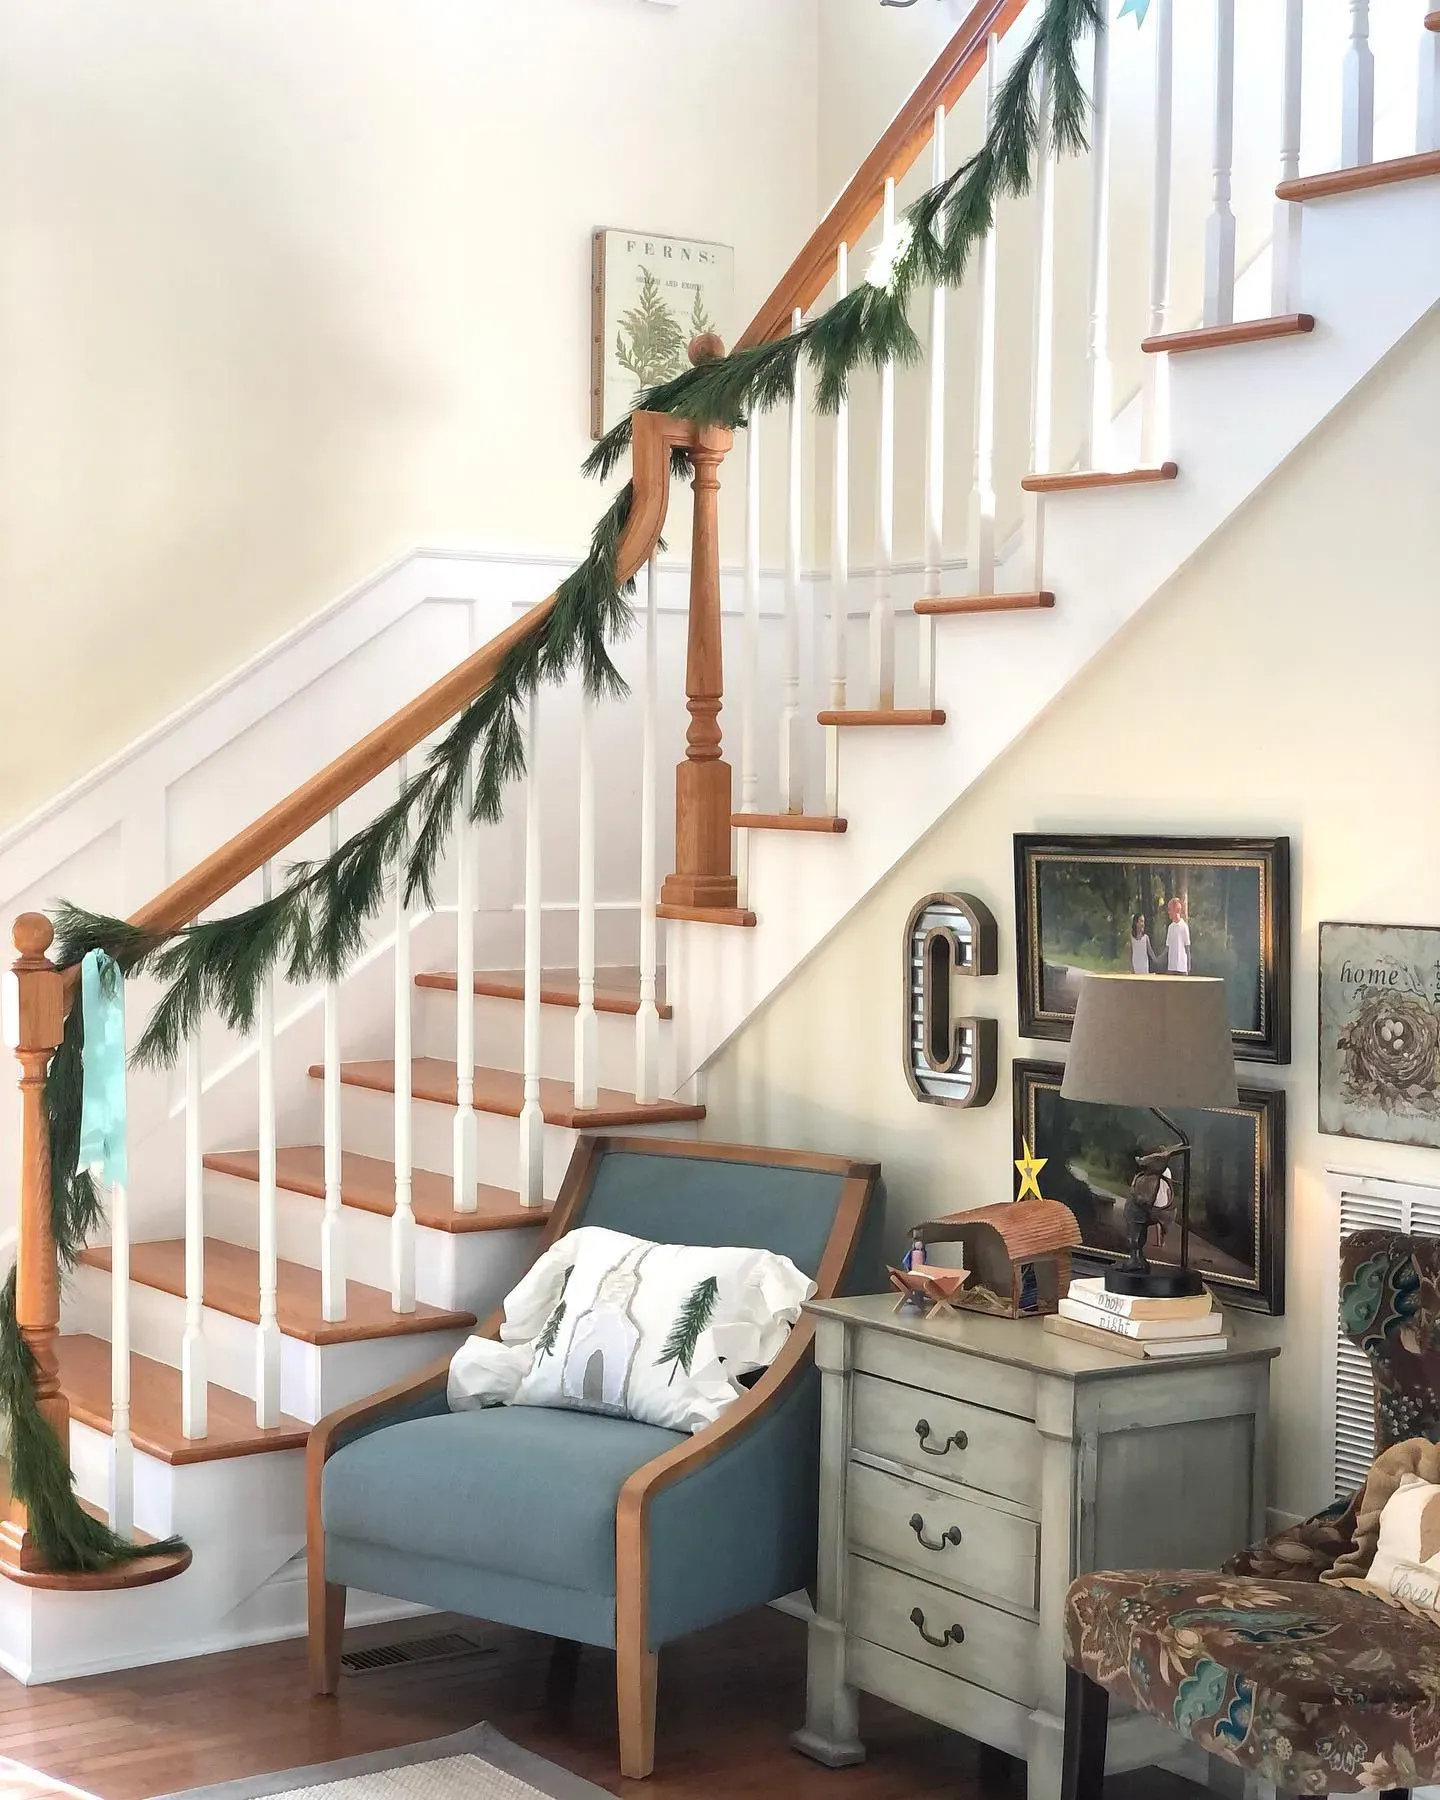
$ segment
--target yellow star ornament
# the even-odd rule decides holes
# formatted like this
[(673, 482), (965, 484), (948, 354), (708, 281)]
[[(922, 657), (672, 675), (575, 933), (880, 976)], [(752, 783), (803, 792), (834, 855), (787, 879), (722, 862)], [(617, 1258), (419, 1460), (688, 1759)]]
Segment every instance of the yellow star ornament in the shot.
[(1028, 1143), (1022, 1140), (1024, 1155), (1014, 1164), (1022, 1180), (1017, 1201), (1023, 1201), (1031, 1195), (1038, 1200), (1043, 1198), (1039, 1185), (1039, 1175), (1049, 1160), (1035, 1157)]

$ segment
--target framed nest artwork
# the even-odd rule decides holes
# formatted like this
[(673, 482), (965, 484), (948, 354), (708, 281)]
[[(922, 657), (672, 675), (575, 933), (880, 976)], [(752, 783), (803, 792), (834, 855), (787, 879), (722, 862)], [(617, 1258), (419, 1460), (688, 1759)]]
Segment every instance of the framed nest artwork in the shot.
[[(1241, 1086), (1235, 1108), (1176, 1111), (1176, 1121), (1192, 1140), (1190, 1262), (1223, 1304), (1276, 1315), (1284, 1312), (1286, 1183), (1284, 1092)], [(1147, 1109), (1068, 1101), (1062, 1096), (1063, 1064), (1016, 1060), (1013, 1071), (1016, 1154), (1026, 1142), (1046, 1161), (1045, 1192), (1074, 1212), (1081, 1238), (1073, 1256), (1093, 1273), (1125, 1260), (1129, 1251), (1123, 1215), (1140, 1159), (1168, 1149), (1161, 1122)], [(1179, 1222), (1171, 1222), (1147, 1254), (1156, 1266), (1179, 1265)]]
[(1320, 929), (1320, 1129), (1323, 1133), (1440, 1148), (1440, 929), (1322, 922)]
[(1289, 838), (1201, 838), (1020, 835), (1015, 840), (1020, 1036), (1069, 1041), (1080, 983), (1090, 973), (1197, 975), (1224, 978), (1237, 1059), (1282, 1064), (1291, 1060)]

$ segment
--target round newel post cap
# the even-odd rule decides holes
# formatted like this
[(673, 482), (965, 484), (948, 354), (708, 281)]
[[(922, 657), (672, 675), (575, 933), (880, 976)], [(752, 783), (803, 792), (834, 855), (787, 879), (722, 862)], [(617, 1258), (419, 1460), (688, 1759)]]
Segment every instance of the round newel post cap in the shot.
[(726, 345), (718, 333), (706, 332), (695, 337), (688, 345), (688, 356), (693, 367), (726, 355)]
[(54, 941), (54, 928), (49, 918), (44, 914), (31, 912), (17, 916), (12, 929), (12, 940), (17, 951), (27, 960), (44, 958)]

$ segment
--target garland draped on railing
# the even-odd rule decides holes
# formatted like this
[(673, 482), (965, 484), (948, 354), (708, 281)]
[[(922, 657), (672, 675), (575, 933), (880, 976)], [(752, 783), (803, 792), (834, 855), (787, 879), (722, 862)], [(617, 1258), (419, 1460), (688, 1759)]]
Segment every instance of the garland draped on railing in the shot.
[[(506, 787), (526, 769), (520, 712), (542, 682), (560, 682), (577, 668), (593, 698), (620, 697), (627, 691), (608, 648), (630, 628), (632, 583), (617, 581), (616, 551), (634, 499), (628, 484), (599, 520), (587, 558), (561, 586), (545, 629), (513, 645), (487, 689), (463, 711), (394, 801), (326, 860), (294, 865), (277, 895), (233, 915), (155, 933), (65, 903), (56, 908), (57, 960), (68, 968), (96, 947), (109, 953), (127, 976), (147, 973), (165, 989), (132, 1055), (137, 1067), (168, 1068), (207, 1011), (241, 1034), (253, 1028), (263, 984), (278, 970), (295, 982), (343, 977), (366, 941), (366, 930), (401, 879), (407, 898), (433, 904), (435, 875), (462, 802), (475, 822), (499, 819)], [(959, 286), (1002, 198), (1027, 193), (1038, 154), (1084, 151), (1088, 102), (1076, 46), (1103, 25), (1106, 0), (1046, 0), (1038, 26), (1000, 86), (984, 141), (974, 156), (913, 204), (876, 252), (862, 285), (787, 336), (717, 357), (637, 396), (636, 408), (728, 428), (793, 397), (802, 359), (814, 373), (817, 409), (834, 412), (858, 369), (917, 361), (922, 349), (907, 313), (920, 285)], [(32, 1530), (56, 1569), (87, 1569), (136, 1552), (84, 1513), (74, 1494), (72, 1473), (35, 1403), (32, 1359), (15, 1323), (13, 1275), (0, 1297), (0, 1403), (11, 1424), (12, 1489), (28, 1506)], [(72, 1007), (46, 1083), (52, 1162), (52, 1220), (61, 1270), (69, 1273), (104, 1213), (94, 1181), (78, 1164), (83, 1031), (79, 1006)], [(615, 470), (631, 442), (628, 418), (601, 439), (584, 472), (604, 479)], [(1049, 145), (1042, 145), (1036, 75), (1043, 76), (1049, 95)], [(688, 467), (683, 450), (675, 452), (675, 473)]]

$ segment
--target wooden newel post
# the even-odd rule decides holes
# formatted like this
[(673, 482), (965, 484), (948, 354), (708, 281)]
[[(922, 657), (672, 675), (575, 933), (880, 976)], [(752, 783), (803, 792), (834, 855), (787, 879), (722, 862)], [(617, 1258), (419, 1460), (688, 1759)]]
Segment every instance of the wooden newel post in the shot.
[[(19, 1195), (16, 1300), (17, 1323), (35, 1362), (37, 1407), (69, 1456), (69, 1407), (60, 1385), (57, 1343), (60, 1320), (60, 1280), (51, 1222), (51, 1161), (45, 1083), (52, 1056), (62, 1042), (66, 1015), (65, 977), (47, 958), (55, 932), (44, 914), (21, 914), (12, 930), (17, 952), (7, 1003), (9, 1034), (21, 1067), (22, 1153)], [(25, 1571), (44, 1566), (29, 1532), (26, 1506), (13, 1499), (0, 1526), (0, 1560)]]
[[(694, 472), (693, 541), (686, 684), (689, 715), (686, 756), (676, 773), (676, 869), (662, 885), (661, 904), (686, 908), (735, 909), (738, 897), (737, 880), (732, 868), (732, 769), (723, 759), (719, 717), (723, 704), (723, 676), (718, 506), (720, 465), (733, 443), (733, 433), (722, 427), (700, 427), (688, 452)], [(692, 347), (692, 361), (716, 354), (715, 341), (701, 338)]]

